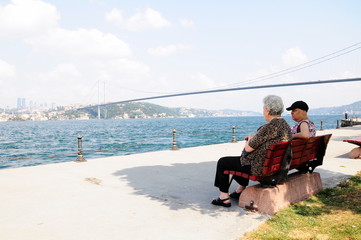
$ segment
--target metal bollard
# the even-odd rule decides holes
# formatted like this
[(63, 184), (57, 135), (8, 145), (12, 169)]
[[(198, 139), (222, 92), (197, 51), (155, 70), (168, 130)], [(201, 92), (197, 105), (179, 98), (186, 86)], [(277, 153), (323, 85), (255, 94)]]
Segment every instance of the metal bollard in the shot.
[(323, 120), (319, 121), (321, 122), (320, 130), (323, 130)]
[(84, 162), (87, 160), (83, 157), (82, 144), (82, 136), (78, 135), (77, 140), (78, 138), (78, 155), (76, 160), (74, 161), (79, 162)]
[(336, 130), (337, 129), (341, 128), (339, 126), (339, 120), (337, 120)]
[(237, 143), (236, 136), (236, 126), (232, 126), (232, 143)]
[(171, 150), (179, 150), (178, 146), (177, 148), (176, 137), (176, 129), (173, 129), (173, 144)]

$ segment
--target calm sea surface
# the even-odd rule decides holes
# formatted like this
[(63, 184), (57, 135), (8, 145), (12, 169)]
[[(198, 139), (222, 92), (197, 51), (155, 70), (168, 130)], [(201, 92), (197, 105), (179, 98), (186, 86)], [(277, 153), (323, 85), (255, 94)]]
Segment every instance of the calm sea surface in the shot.
[[(84, 157), (88, 159), (110, 156), (115, 156), (171, 149), (173, 139), (172, 130), (177, 128), (177, 148), (183, 148), (214, 144), (232, 142), (232, 126), (236, 126), (236, 140), (241, 140), (250, 133), (255, 133), (258, 127), (266, 123), (262, 117), (221, 117), (219, 118), (195, 118), (151, 119), (92, 120), (80, 121), (8, 122), (0, 122), (0, 168), (9, 168), (31, 166), (51, 163), (73, 161), (77, 158), (78, 144), (77, 135), (82, 136)], [(337, 120), (343, 116), (310, 116), (319, 130), (323, 120), (323, 129), (337, 128)], [(295, 124), (289, 115), (285, 117), (291, 126)]]

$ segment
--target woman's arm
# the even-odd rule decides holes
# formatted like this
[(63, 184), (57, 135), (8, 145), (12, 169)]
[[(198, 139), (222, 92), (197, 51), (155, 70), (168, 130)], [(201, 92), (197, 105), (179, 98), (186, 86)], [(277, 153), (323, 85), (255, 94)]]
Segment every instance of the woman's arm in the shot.
[(249, 153), (255, 150), (260, 145), (269, 139), (271, 136), (272, 135), (270, 131), (271, 129), (269, 124), (265, 124), (258, 129), (256, 134), (254, 135), (252, 134), (247, 137), (249, 138), (246, 138), (246, 143), (244, 149), (245, 151)]
[(251, 138), (249, 136), (248, 140), (247, 140), (244, 148), (246, 152), (251, 152), (255, 150), (255, 149), (249, 146), (248, 142)]
[(307, 122), (302, 122), (299, 127), (299, 129), (300, 131), (292, 136), (293, 140), (295, 138), (308, 138), (310, 137), (310, 133), (309, 126)]

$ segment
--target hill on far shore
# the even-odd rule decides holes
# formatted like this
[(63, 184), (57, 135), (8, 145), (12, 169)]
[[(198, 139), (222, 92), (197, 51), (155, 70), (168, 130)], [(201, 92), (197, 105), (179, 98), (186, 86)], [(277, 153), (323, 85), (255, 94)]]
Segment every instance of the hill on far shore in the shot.
[[(98, 107), (94, 106), (80, 109), (76, 107), (57, 107), (53, 109), (43, 110), (41, 111), (37, 109), (16, 109), (7, 111), (0, 114), (0, 121), (25, 121), (29, 120), (36, 121), (59, 120), (80, 120), (97, 119), (99, 114), (100, 119), (116, 119), (149, 118), (168, 118), (191, 117), (227, 117), (250, 116), (262, 116), (261, 112), (233, 110), (231, 109), (214, 110), (187, 108), (171, 108), (145, 102), (129, 102), (131, 103), (116, 104), (100, 107), (98, 113)], [(327, 107), (311, 109), (309, 111), (309, 115), (342, 115), (347, 111), (350, 117), (360, 115), (361, 113), (361, 101), (359, 101), (351, 104), (334, 107)]]
[(351, 103), (353, 104), (339, 106), (333, 107), (327, 107), (311, 109), (309, 111), (309, 115), (343, 115), (346, 111), (350, 114), (361, 114), (361, 101), (357, 101), (359, 102)]

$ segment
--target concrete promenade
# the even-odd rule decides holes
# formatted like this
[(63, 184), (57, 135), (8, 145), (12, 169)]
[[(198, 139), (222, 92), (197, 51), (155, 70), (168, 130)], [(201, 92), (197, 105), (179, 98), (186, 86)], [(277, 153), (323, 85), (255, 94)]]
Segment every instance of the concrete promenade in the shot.
[[(220, 157), (228, 155), (239, 155), (244, 145), (243, 141), (236, 143), (229, 143), (175, 150), (171, 150), (89, 160), (84, 163), (71, 162), (21, 168), (0, 170), (0, 238), (4, 240), (71, 240), (160, 239), (208, 239), (221, 240), (236, 239), (245, 233), (254, 229), (269, 217), (256, 213), (249, 213), (238, 207), (236, 201), (232, 201), (232, 207), (228, 209), (211, 205), (212, 198), (218, 197), (218, 191), (213, 185), (216, 162)], [(316, 168), (316, 172), (320, 172), (324, 187), (330, 187), (361, 170), (361, 160), (349, 159), (348, 152), (357, 146), (341, 140), (361, 136), (361, 126), (320, 131), (318, 135), (333, 133), (328, 147), (323, 166)]]

